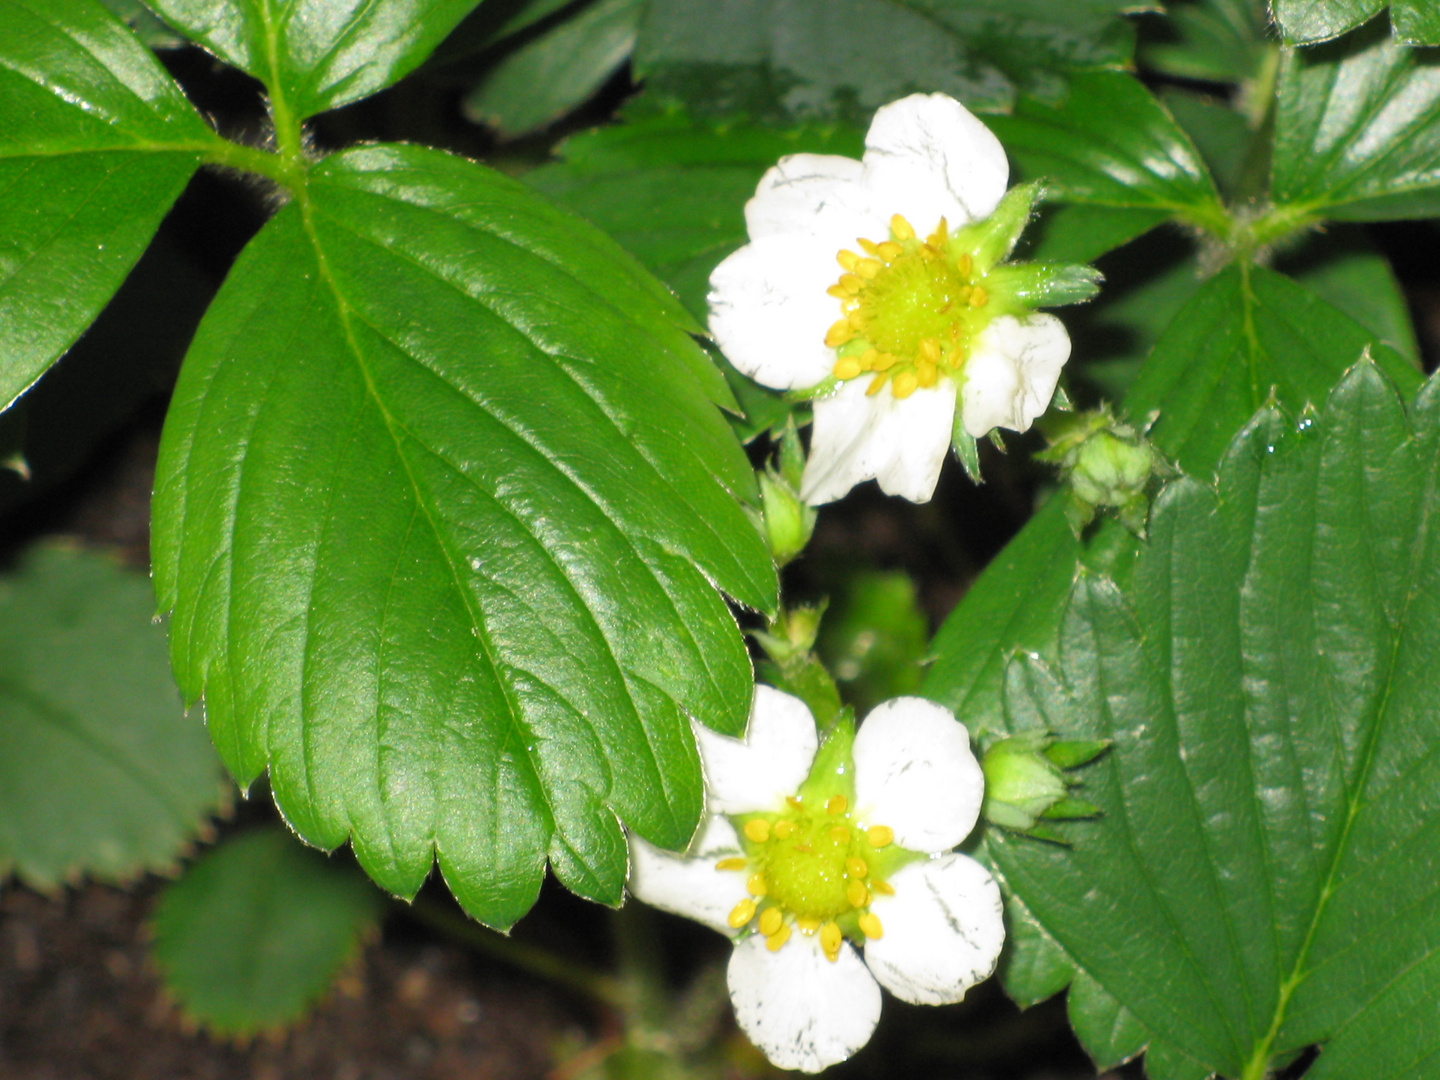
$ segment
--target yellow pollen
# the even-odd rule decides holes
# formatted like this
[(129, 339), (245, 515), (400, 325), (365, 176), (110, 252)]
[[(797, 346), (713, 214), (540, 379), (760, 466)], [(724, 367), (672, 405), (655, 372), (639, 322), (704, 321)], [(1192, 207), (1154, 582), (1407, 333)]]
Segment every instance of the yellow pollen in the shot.
[(852, 907), (859, 908), (863, 907), (870, 901), (869, 892), (864, 883), (858, 880), (851, 880), (846, 887), (846, 897)]
[(848, 843), (851, 837), (850, 829), (843, 825), (835, 825), (830, 830), (829, 834), (831, 839), (838, 843)]
[(941, 359), (941, 353), (939, 341), (933, 337), (924, 339), (919, 342), (916, 361), (938, 364)]
[(755, 873), (747, 880), (747, 890), (753, 897), (761, 897), (765, 896), (768, 890), (767, 884), (764, 875), (760, 873)]
[(860, 256), (848, 250), (841, 250), (837, 255), (837, 260), (844, 270), (848, 272), (854, 272), (856, 266), (860, 260)]
[(881, 355), (877, 349), (871, 348), (866, 350), (859, 358), (859, 363), (861, 371), (868, 370), (876, 370), (876, 365)]
[(901, 245), (893, 241), (885, 241), (878, 245), (878, 251), (879, 257), (888, 264), (893, 262), (903, 254), (903, 249)]
[(926, 243), (932, 247), (938, 248), (944, 245), (948, 239), (948, 224), (946, 218), (942, 216), (936, 229), (927, 239)]
[(857, 856), (849, 856), (845, 861), (847, 873), (851, 878), (861, 879), (865, 878), (869, 872), (869, 868), (865, 860)]
[(858, 245), (870, 256), (880, 257), (881, 252), (880, 245), (874, 242), (864, 238), (857, 238)]
[(938, 381), (938, 370), (936, 364), (926, 361), (917, 362), (915, 371), (919, 386), (927, 389), (935, 386)]
[(821, 919), (810, 917), (802, 917), (796, 919), (796, 927), (804, 934), (808, 936), (814, 935), (820, 929)]
[(825, 336), (824, 342), (827, 347), (836, 348), (846, 343), (854, 337), (854, 329), (847, 320), (842, 319), (836, 322), (830, 327)]
[(845, 813), (848, 808), (848, 799), (842, 794), (836, 794), (829, 798), (824, 806), (827, 813), (833, 816)]
[(896, 240), (903, 241), (914, 239), (916, 234), (913, 228), (906, 218), (899, 214), (894, 214), (890, 221), (891, 236)]
[(851, 295), (841, 284), (838, 283), (827, 288), (827, 294), (838, 299), (845, 300)]
[(801, 808), (802, 804), (801, 800), (795, 796), (787, 796), (786, 799), (787, 804), (796, 809)]
[(724, 858), (718, 861), (715, 865), (716, 871), (729, 871), (742, 870), (746, 868), (748, 864), (747, 860), (743, 857), (736, 856)]
[(862, 360), (852, 356), (846, 356), (838, 360), (833, 369), (833, 374), (836, 379), (843, 380), (851, 379), (859, 375), (864, 369)]
[(761, 934), (768, 938), (776, 934), (783, 924), (783, 916), (781, 910), (775, 907), (769, 907), (761, 915), (758, 922), (758, 928)]
[(866, 912), (858, 917), (859, 928), (868, 940), (876, 940), (883, 937), (883, 926), (877, 916), (870, 912)]
[(870, 886), (873, 892), (880, 895), (890, 896), (894, 896), (894, 889), (887, 882), (876, 879), (872, 881)]
[(846, 321), (855, 331), (859, 332), (863, 330), (865, 325), (865, 318), (863, 314), (857, 310), (848, 310), (846, 317)]
[(843, 939), (842, 933), (838, 925), (833, 921), (829, 921), (820, 929), (820, 944), (828, 960), (832, 962), (837, 961)]
[(744, 926), (755, 914), (756, 906), (753, 900), (749, 898), (744, 898), (732, 910), (727, 919), (728, 924), (733, 928), (738, 929)]
[(886, 382), (887, 376), (882, 372), (876, 375), (869, 385), (866, 390), (866, 396), (873, 396), (879, 392)]
[(788, 925), (782, 924), (776, 932), (766, 937), (766, 946), (769, 951), (775, 952), (784, 945), (791, 935), (791, 929)]
[(797, 827), (794, 822), (786, 820), (777, 823), (774, 830), (776, 838), (782, 840), (787, 839), (793, 835), (796, 831)]
[(867, 830), (866, 837), (871, 847), (878, 849), (884, 848), (893, 842), (894, 838), (893, 828), (883, 825), (874, 825)]
[(901, 400), (910, 396), (919, 385), (919, 381), (914, 371), (904, 371), (895, 376), (892, 385), (892, 394), (895, 399)]
[(858, 275), (867, 280), (873, 280), (884, 269), (884, 264), (877, 259), (868, 258), (857, 260), (854, 270)]
[(872, 364), (872, 370), (879, 372), (883, 372), (888, 370), (896, 364), (897, 359), (893, 354), (885, 353), (880, 353)]
[(839, 286), (852, 296), (858, 295), (863, 290), (865, 283), (864, 279), (858, 275), (853, 273), (843, 273), (837, 283)]
[[(770, 822), (764, 819), (756, 818), (745, 823), (744, 830), (746, 837), (754, 843), (763, 843), (769, 840), (771, 832)], [(871, 833), (873, 845), (873, 828)]]
[(973, 267), (973, 263), (972, 256), (968, 253), (964, 253), (959, 256), (957, 260), (957, 268), (962, 276), (969, 276)]
[(988, 301), (988, 294), (982, 286), (975, 285), (968, 299), (968, 303), (975, 308), (979, 308), (985, 306)]

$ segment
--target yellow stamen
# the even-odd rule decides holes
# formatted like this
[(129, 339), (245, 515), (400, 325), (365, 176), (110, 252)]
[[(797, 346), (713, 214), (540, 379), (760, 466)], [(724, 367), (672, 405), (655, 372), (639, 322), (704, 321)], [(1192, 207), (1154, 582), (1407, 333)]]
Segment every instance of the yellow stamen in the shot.
[(796, 920), (796, 927), (804, 934), (808, 936), (814, 935), (820, 929), (821, 923), (821, 919), (810, 917), (801, 917)]
[(961, 276), (969, 276), (973, 267), (973, 263), (972, 256), (968, 253), (964, 253), (959, 256), (957, 260), (957, 267)]
[(776, 823), (774, 830), (774, 834), (776, 838), (782, 840), (787, 839), (793, 835), (796, 831), (797, 827), (795, 823), (791, 821), (786, 820)]
[(977, 308), (985, 306), (988, 301), (988, 293), (981, 285), (975, 285), (968, 299), (970, 306)]
[(856, 273), (867, 280), (872, 280), (884, 269), (884, 264), (876, 259), (868, 258), (859, 260), (853, 269)]
[(857, 238), (858, 244), (868, 255), (878, 257), (880, 256), (880, 245), (870, 240), (863, 238)]
[(826, 347), (837, 348), (843, 345), (854, 337), (854, 329), (847, 320), (842, 319), (834, 323), (826, 333), (824, 340)]
[(754, 915), (757, 907), (751, 898), (744, 898), (732, 910), (727, 919), (728, 924), (733, 928), (738, 929), (747, 924)]
[(869, 892), (864, 883), (858, 880), (850, 880), (846, 887), (846, 898), (853, 908), (860, 908), (866, 906), (870, 899)]
[(864, 289), (865, 283), (864, 279), (858, 275), (853, 273), (844, 273), (836, 284), (850, 295), (857, 295)]
[(917, 361), (938, 364), (941, 358), (940, 342), (934, 338), (925, 338), (919, 342), (917, 350)]
[(883, 825), (874, 825), (867, 830), (866, 837), (871, 847), (878, 849), (884, 848), (893, 842), (894, 838), (893, 828)]
[(870, 886), (873, 892), (880, 895), (891, 896), (895, 894), (893, 887), (886, 882), (878, 880), (872, 880)]
[(885, 353), (880, 353), (872, 363), (871, 369), (878, 372), (888, 371), (895, 364), (897, 359), (893, 354)]
[(826, 813), (833, 816), (845, 813), (848, 808), (848, 799), (842, 794), (836, 794), (829, 798), (825, 805)]
[(763, 843), (769, 840), (771, 832), (771, 826), (768, 820), (757, 818), (746, 822), (744, 829), (746, 837), (754, 843)]
[(787, 804), (794, 808), (799, 809), (802, 805), (801, 800), (797, 797), (792, 795), (786, 797)]
[(915, 372), (906, 370), (900, 373), (893, 380), (891, 389), (893, 397), (898, 400), (904, 399), (911, 395), (920, 384)]
[(869, 385), (866, 390), (866, 396), (873, 396), (879, 392), (886, 382), (887, 377), (883, 372), (876, 375)]
[(885, 241), (878, 245), (878, 251), (879, 257), (888, 264), (893, 262), (903, 253), (903, 249), (901, 245), (893, 241)]
[(862, 371), (875, 370), (877, 361), (879, 360), (880, 354), (878, 350), (872, 347), (866, 350), (859, 358), (859, 364)]
[(747, 891), (754, 897), (763, 897), (767, 894), (768, 890), (767, 882), (763, 874), (757, 873), (751, 876), (747, 882)]
[(836, 379), (847, 380), (858, 376), (863, 369), (862, 361), (854, 356), (846, 356), (838, 360), (833, 369), (833, 374)]
[(835, 962), (838, 958), (843, 938), (840, 928), (834, 921), (829, 921), (820, 929), (820, 944), (828, 960)]
[(838, 843), (848, 843), (851, 837), (850, 831), (845, 825), (837, 825), (832, 827), (829, 834), (831, 839)]
[(735, 857), (727, 857), (720, 860), (715, 864), (716, 871), (729, 871), (742, 870), (747, 867), (748, 861), (743, 857), (737, 856)]
[(758, 922), (758, 928), (761, 934), (768, 938), (776, 934), (783, 924), (783, 916), (781, 910), (775, 907), (769, 907), (762, 913)]
[(917, 363), (915, 370), (919, 386), (927, 389), (935, 386), (938, 381), (937, 364), (926, 361)]
[(846, 321), (857, 333), (863, 331), (865, 324), (865, 317), (858, 309), (858, 307), (851, 307), (847, 312)]
[(906, 241), (914, 238), (916, 234), (913, 228), (906, 218), (899, 214), (894, 214), (890, 221), (891, 234), (894, 239), (900, 241)]
[(838, 299), (844, 300), (848, 298), (851, 294), (838, 283), (827, 288), (827, 294)]
[(865, 878), (869, 872), (869, 867), (865, 860), (857, 856), (849, 856), (845, 861), (847, 873), (851, 878), (861, 879)]
[(769, 951), (775, 952), (784, 945), (791, 935), (791, 929), (789, 925), (782, 924), (776, 932), (766, 937), (766, 946)]
[(852, 273), (855, 269), (856, 265), (860, 260), (860, 256), (848, 250), (841, 250), (837, 255), (837, 260), (844, 270)]
[(869, 911), (859, 916), (858, 921), (859, 927), (867, 939), (876, 940), (883, 937), (883, 926), (877, 916)]

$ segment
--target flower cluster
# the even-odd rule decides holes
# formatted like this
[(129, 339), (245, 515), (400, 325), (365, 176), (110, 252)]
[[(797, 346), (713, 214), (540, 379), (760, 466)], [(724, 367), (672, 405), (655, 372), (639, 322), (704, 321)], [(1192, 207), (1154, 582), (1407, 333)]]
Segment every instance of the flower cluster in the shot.
[(1037, 191), (1032, 185), (1006, 191), (1008, 161), (996, 137), (960, 104), (942, 94), (912, 96), (879, 109), (868, 133), (863, 160), (803, 153), (785, 158), (767, 172), (745, 210), (750, 242), (718, 265), (711, 278), (710, 330), (736, 369), (775, 389), (815, 392), (813, 439), (800, 496), (813, 505), (837, 499), (862, 480), (877, 478), (883, 490), (920, 502), (930, 498), (953, 435), (980, 438), (998, 426), (1024, 431), (1048, 406), (1071, 345), (1061, 321), (1031, 309), (1090, 297), (1099, 278), (1087, 268), (1051, 264), (1003, 265), (1027, 220)]
[(636, 897), (663, 909), (698, 920), (735, 939), (727, 977), (739, 1025), (776, 1065), (814, 1072), (844, 1060), (866, 1043), (880, 1016), (880, 986), (906, 1001), (925, 1005), (954, 1002), (994, 970), (1004, 937), (999, 888), (982, 865), (952, 850), (974, 828), (983, 798), (983, 778), (964, 727), (946, 709), (920, 698), (898, 698), (879, 705), (858, 728), (842, 716), (821, 745), (811, 712), (799, 699), (759, 685), (744, 741), (695, 728), (706, 773), (708, 815), (687, 855), (673, 855), (632, 836), (631, 891)]

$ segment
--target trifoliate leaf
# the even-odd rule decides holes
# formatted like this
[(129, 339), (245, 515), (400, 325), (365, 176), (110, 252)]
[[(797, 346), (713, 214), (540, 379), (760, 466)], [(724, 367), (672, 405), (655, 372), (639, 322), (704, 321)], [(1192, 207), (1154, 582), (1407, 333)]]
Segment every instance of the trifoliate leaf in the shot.
[[(1287, 40), (1302, 43), (1328, 41), (1357, 27), (1373, 17), (1386, 6), (1385, 0), (1270, 0), (1273, 14)], [(1390, 0), (1389, 18), (1396, 41), (1407, 46), (1440, 44), (1440, 12), (1431, 0)], [(1383, 29), (1383, 21), (1376, 24)]]

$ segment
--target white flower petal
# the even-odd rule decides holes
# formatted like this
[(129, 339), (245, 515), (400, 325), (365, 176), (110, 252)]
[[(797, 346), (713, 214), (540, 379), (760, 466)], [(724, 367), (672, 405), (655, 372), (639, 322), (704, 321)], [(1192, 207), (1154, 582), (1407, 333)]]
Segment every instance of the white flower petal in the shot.
[(737, 943), (728, 966), (728, 983), (739, 1026), (757, 1047), (778, 1067), (815, 1073), (846, 1060), (867, 1043), (879, 1019), (882, 995), (876, 981), (850, 945), (843, 945), (835, 963), (826, 959), (815, 938), (796, 933), (780, 950), (771, 953), (758, 933)]
[(833, 258), (842, 247), (853, 250), (860, 235), (878, 242), (888, 238), (889, 216), (872, 207), (873, 194), (866, 184), (866, 168), (859, 160), (834, 155), (800, 154), (784, 157), (765, 174), (745, 208), (748, 235), (752, 241), (771, 236), (782, 236), (796, 243), (808, 242), (805, 237), (817, 238), (838, 277), (839, 269)]
[(723, 816), (712, 815), (707, 820), (686, 855), (677, 855), (660, 849), (631, 833), (629, 839), (631, 860), (628, 887), (635, 897), (654, 907), (701, 922), (730, 937), (736, 932), (727, 923), (729, 912), (747, 895), (745, 871), (716, 871), (715, 864), (719, 859), (742, 854), (736, 831)]
[(823, 342), (828, 328), (842, 316), (838, 302), (825, 291), (838, 280), (841, 271), (834, 259), (835, 251), (779, 237), (769, 237), (744, 246), (721, 262), (710, 275), (709, 329), (725, 356), (739, 371), (776, 390), (810, 387), (831, 373), (836, 353)]
[(993, 878), (981, 864), (959, 853), (907, 866), (889, 878), (895, 895), (874, 897), (870, 908), (881, 922), (884, 936), (865, 945), (865, 961), (879, 983), (902, 1000), (916, 1004), (938, 1005), (960, 1001), (967, 990), (994, 972), (1005, 936), (1000, 892)]
[(962, 419), (966, 432), (979, 439), (996, 426), (1024, 432), (1049, 406), (1061, 369), (1070, 354), (1071, 343), (1061, 320), (1048, 314), (1032, 314), (1022, 321), (1009, 315), (994, 319), (979, 337), (974, 353), (965, 363), (962, 398)]
[(922, 234), (934, 228), (943, 214), (953, 228), (991, 215), (1004, 194), (1008, 178), (1008, 162), (999, 140), (960, 103), (942, 94), (915, 94), (878, 109), (867, 135), (864, 159), (869, 187), (895, 204), (889, 213), (903, 213)]
[(835, 394), (815, 401), (811, 450), (802, 481), (801, 499), (814, 506), (843, 497), (857, 483), (876, 477), (883, 491), (917, 502), (927, 502), (933, 493), (950, 441), (955, 408), (955, 384), (943, 377), (935, 388), (917, 390), (905, 399), (895, 399), (888, 385), (872, 397), (865, 394), (870, 379), (863, 376), (847, 381)]
[(984, 779), (980, 766), (970, 748), (968, 731), (947, 708), (918, 697), (902, 697), (883, 702), (872, 711), (858, 729), (854, 749), (857, 813), (873, 824), (889, 825), (899, 846), (923, 853), (950, 850), (973, 830), (983, 799)]
[(767, 686), (757, 685), (744, 741), (717, 734), (698, 723), (692, 723), (705, 771), (707, 810), (712, 813), (735, 814), (772, 810), (796, 792), (807, 776), (819, 745), (815, 722), (807, 706), (797, 698)]

